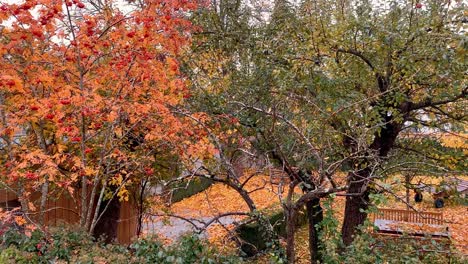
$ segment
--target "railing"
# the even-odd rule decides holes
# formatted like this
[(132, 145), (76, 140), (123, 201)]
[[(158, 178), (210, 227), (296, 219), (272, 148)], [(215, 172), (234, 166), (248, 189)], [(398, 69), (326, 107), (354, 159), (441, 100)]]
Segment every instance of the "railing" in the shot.
[(429, 224), (442, 225), (444, 224), (443, 213), (441, 212), (417, 212), (409, 210), (398, 209), (379, 208), (377, 213), (373, 214), (373, 220), (378, 219), (396, 221), (416, 223)]

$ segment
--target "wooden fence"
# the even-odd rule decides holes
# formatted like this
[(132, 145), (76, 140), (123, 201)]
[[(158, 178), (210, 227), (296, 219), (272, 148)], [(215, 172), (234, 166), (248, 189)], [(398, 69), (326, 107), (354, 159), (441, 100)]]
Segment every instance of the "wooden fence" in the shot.
[(416, 212), (411, 210), (397, 209), (379, 208), (377, 213), (373, 213), (373, 220), (378, 219), (396, 221), (416, 223), (429, 224), (442, 225), (444, 224), (443, 213), (441, 212)]
[[(79, 199), (75, 199), (67, 194), (58, 195), (58, 198), (49, 198), (47, 202), (44, 214), (44, 221), (47, 226), (57, 226), (65, 224), (77, 224), (79, 221), (79, 214), (80, 210)], [(122, 202), (121, 204), (117, 230), (117, 242), (121, 244), (130, 244), (136, 235), (137, 225), (137, 211), (131, 202)], [(7, 207), (18, 206), (17, 197), (14, 193), (3, 190), (0, 190), (0, 207)], [(40, 195), (38, 192), (31, 195), (31, 200), (37, 205)], [(38, 219), (39, 212), (31, 212), (31, 219)]]
[(135, 237), (136, 236), (138, 219), (137, 221), (137, 210), (134, 205), (130, 202), (122, 202), (120, 210), (120, 214), (119, 219), (117, 237), (117, 242), (121, 244), (130, 244)]

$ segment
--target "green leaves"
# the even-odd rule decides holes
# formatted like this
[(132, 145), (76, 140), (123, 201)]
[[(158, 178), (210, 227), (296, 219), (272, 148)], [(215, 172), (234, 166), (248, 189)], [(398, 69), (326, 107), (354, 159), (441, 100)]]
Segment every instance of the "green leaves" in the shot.
[(156, 238), (143, 239), (138, 241), (130, 246), (135, 251), (135, 255), (138, 259), (139, 263), (153, 263), (170, 264), (174, 263), (187, 264), (197, 263), (201, 264), (222, 263), (239, 263), (240, 259), (234, 257), (224, 256), (217, 253), (198, 237), (195, 235), (186, 235), (174, 244), (171, 246), (163, 246)]

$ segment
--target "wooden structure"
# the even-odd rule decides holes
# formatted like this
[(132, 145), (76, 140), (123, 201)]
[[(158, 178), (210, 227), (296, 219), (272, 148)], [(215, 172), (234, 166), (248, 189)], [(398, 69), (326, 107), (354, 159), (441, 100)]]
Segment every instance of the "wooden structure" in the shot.
[[(373, 222), (377, 229), (377, 233), (382, 234), (399, 235), (406, 234), (410, 236), (423, 237), (427, 235), (437, 238), (449, 238), (448, 226), (445, 226), (442, 212), (418, 212), (410, 210), (398, 209), (379, 208), (377, 213), (372, 214)], [(406, 223), (413, 224), (413, 230), (402, 229), (398, 226)], [(431, 230), (430, 232), (421, 231), (424, 227)], [(416, 229), (415, 227), (421, 227)]]
[[(77, 224), (79, 221), (79, 200), (67, 194), (63, 194), (56, 198), (49, 197), (46, 206), (44, 216), (44, 221), (46, 226), (57, 226), (65, 224)], [(130, 244), (136, 235), (137, 225), (137, 209), (129, 202), (122, 202), (121, 205), (119, 215), (119, 220), (117, 228), (117, 242), (120, 244)], [(0, 190), (0, 207), (9, 210), (20, 206), (18, 198), (14, 192), (4, 190)], [(40, 196), (39, 192), (32, 195), (32, 202), (37, 201)], [(30, 217), (33, 219), (37, 218), (38, 214), (33, 212)]]
[(372, 215), (375, 223), (376, 218), (377, 219), (387, 220), (401, 222), (406, 222), (428, 224), (443, 225), (444, 221), (442, 212), (416, 212), (411, 210), (399, 209), (379, 208), (377, 213)]

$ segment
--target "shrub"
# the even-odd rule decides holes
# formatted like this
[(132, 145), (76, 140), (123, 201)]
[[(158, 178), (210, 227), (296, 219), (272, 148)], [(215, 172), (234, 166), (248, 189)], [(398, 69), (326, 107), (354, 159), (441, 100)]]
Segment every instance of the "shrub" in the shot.
[(123, 260), (126, 249), (119, 246), (108, 246), (94, 242), (92, 237), (82, 230), (59, 227), (60, 228), (52, 228), (47, 234), (37, 230), (28, 235), (15, 229), (11, 229), (4, 233), (1, 239), (0, 248), (0, 263), (49, 263), (53, 262), (72, 263), (95, 263), (96, 259), (102, 256), (109, 263), (129, 263)]
[(84, 264), (101, 263), (124, 264), (151, 263), (170, 264), (174, 263), (187, 264), (198, 263), (202, 264), (219, 263), (241, 263), (240, 259), (234, 256), (223, 256), (196, 235), (188, 235), (171, 245), (165, 246), (156, 238), (149, 238), (138, 240), (127, 248), (120, 245), (105, 244), (99, 241), (95, 241), (87, 233), (77, 229), (69, 229), (61, 227), (52, 229), (46, 234), (38, 230), (35, 231), (29, 236), (14, 229), (9, 230), (2, 235), (0, 242), (0, 263), (77, 263)]
[(133, 251), (136, 258), (137, 263), (149, 263), (172, 264), (172, 263), (185, 264), (200, 263), (200, 264), (223, 263), (239, 263), (241, 262), (240, 258), (233, 256), (224, 256), (219, 254), (205, 242), (195, 235), (188, 235), (183, 237), (177, 242), (171, 246), (165, 247), (156, 239), (152, 238), (140, 240), (130, 246)]

